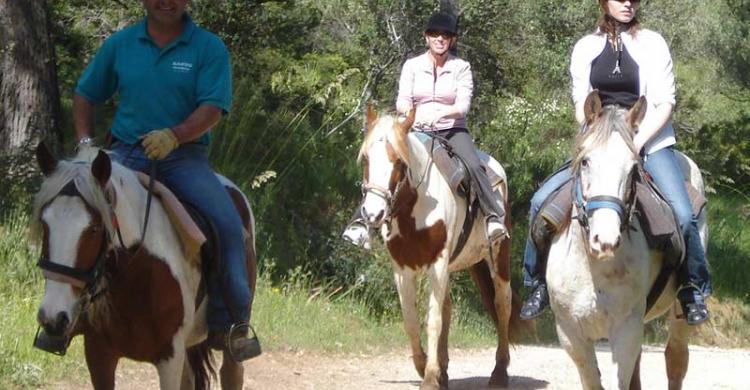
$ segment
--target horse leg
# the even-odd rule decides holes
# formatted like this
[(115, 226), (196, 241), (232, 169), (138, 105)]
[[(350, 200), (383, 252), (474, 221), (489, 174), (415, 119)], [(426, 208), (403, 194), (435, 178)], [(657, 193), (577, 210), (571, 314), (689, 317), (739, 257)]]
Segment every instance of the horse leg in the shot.
[(630, 383), (629, 390), (641, 390), (640, 373), (640, 364), (642, 352), (639, 354), (634, 367), (633, 374), (632, 374)]
[[(494, 309), (497, 315), (498, 320), (496, 324), (498, 339), (498, 346), (496, 352), (496, 365), (489, 382), (489, 387), (499, 387), (503, 388), (508, 387), (509, 380), (507, 371), (510, 361), (509, 346), (510, 336), (509, 334), (510, 328), (512, 300), (512, 293), (510, 281), (510, 239), (505, 239), (501, 244), (499, 251), (492, 253), (497, 253), (496, 258), (490, 263), (492, 280), (494, 287)], [(506, 224), (510, 224), (509, 216), (506, 216)]]
[(176, 389), (180, 388), (183, 377), (182, 371), (186, 360), (186, 356), (184, 343), (178, 342), (174, 342), (174, 352), (172, 356), (156, 363), (156, 367), (159, 375), (160, 389), (165, 390)]
[[(643, 318), (642, 314), (633, 313), (622, 322), (613, 326), (609, 333), (609, 338), (612, 350), (612, 357), (615, 368), (612, 379), (612, 389), (629, 389), (631, 384), (631, 380), (638, 358), (640, 355), (643, 336)], [(643, 311), (636, 310), (633, 312), (643, 313)]]
[(241, 390), (243, 386), (244, 371), (244, 367), (242, 363), (235, 362), (226, 351), (223, 354), (222, 365), (220, 369), (220, 378), (222, 390)]
[(445, 382), (440, 381), (442, 377), (440, 364), (438, 360), (438, 346), (443, 326), (444, 321), (442, 317), (442, 306), (445, 300), (447, 294), (449, 278), (447, 267), (447, 261), (440, 259), (430, 267), (427, 273), (430, 280), (430, 289), (427, 325), (427, 361), (425, 369), (425, 375), (420, 390), (429, 390), (447, 388), (447, 377)]
[(441, 374), (439, 383), (443, 384), (444, 383), (447, 388), (448, 380), (448, 372), (447, 372), (449, 360), (448, 349), (448, 339), (451, 320), (451, 315), (452, 305), (449, 291), (446, 292), (444, 301), (442, 307), (442, 328), (440, 334), (438, 345), (438, 359), (440, 366)]
[(668, 379), (668, 390), (680, 390), (687, 371), (689, 358), (688, 340), (691, 331), (690, 327), (684, 319), (678, 319), (676, 315), (674, 307), (670, 310), (670, 324), (668, 341), (665, 351), (666, 367)]
[(84, 338), (85, 357), (89, 371), (92, 385), (95, 390), (113, 390), (115, 387), (115, 371), (119, 360), (110, 346), (103, 337), (96, 335), (90, 335), (86, 334)]
[(416, 291), (415, 276), (414, 272), (408, 269), (397, 269), (394, 273), (394, 277), (399, 297), (404, 323), (404, 330), (410, 341), (413, 363), (419, 375), (423, 378), (425, 374), (426, 356), (422, 348), (420, 340), (420, 329), (416, 304)]
[(593, 341), (589, 340), (577, 333), (578, 324), (572, 323), (570, 329), (563, 328), (560, 323), (558, 319), (556, 327), (559, 341), (575, 364), (584, 390), (603, 390), (600, 379), (600, 374), (597, 363)]
[(196, 381), (195, 374), (190, 365), (188, 359), (184, 359), (181, 382), (180, 389), (183, 390), (194, 390), (196, 387)]

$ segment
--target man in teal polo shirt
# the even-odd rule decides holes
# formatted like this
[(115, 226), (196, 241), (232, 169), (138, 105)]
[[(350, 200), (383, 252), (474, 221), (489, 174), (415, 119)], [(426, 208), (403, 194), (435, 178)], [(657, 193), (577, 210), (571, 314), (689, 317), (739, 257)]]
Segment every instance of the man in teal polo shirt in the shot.
[(211, 340), (216, 347), (229, 349), (236, 360), (241, 361), (256, 356), (259, 351), (257, 340), (247, 338), (247, 332), (230, 332), (231, 329), (242, 329), (249, 319), (248, 307), (252, 299), (248, 284), (242, 223), (228, 194), (209, 166), (207, 148), (210, 137), (209, 131), (231, 107), (231, 70), (228, 52), (219, 37), (195, 25), (185, 10), (188, 0), (142, 0), (147, 16), (139, 22), (115, 33), (105, 41), (79, 80), (74, 99), (74, 121), (79, 144), (90, 143), (92, 108), (117, 94), (119, 102), (111, 129), (113, 158), (133, 170), (148, 171), (152, 160), (157, 160), (157, 177), (183, 201), (199, 209), (216, 226), (222, 258), (218, 281), (210, 284), (208, 322)]

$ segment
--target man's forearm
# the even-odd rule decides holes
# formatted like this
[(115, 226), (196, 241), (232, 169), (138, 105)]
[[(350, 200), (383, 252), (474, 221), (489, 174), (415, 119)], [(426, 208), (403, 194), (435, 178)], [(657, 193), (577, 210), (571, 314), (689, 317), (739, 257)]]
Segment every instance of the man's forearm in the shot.
[(87, 99), (80, 95), (76, 94), (73, 100), (73, 118), (76, 135), (76, 139), (79, 140), (85, 137), (92, 137), (92, 121), (93, 105)]
[(201, 105), (182, 123), (172, 127), (172, 131), (180, 144), (193, 141), (201, 136), (212, 127), (221, 119), (222, 113), (222, 109), (212, 105)]

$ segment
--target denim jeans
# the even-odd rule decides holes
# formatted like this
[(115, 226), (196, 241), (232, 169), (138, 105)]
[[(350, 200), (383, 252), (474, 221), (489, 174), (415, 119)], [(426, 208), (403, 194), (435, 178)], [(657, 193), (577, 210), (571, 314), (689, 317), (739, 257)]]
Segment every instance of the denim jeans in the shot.
[[(538, 250), (529, 233), (527, 237), (524, 254), (524, 284), (528, 287), (535, 287), (539, 282), (544, 281), (545, 277), (544, 272), (546, 263), (546, 259), (539, 259)], [(569, 179), (572, 173), (569, 166), (556, 172), (545, 181), (532, 197), (530, 202), (529, 221), (529, 227), (532, 224), (543, 203), (549, 196)]]
[(669, 147), (645, 156), (644, 168), (652, 177), (654, 182), (670, 204), (676, 215), (685, 239), (686, 257), (678, 273), (678, 282), (682, 285), (694, 285), (705, 295), (710, 294), (712, 289), (704, 248), (701, 242), (697, 225), (697, 218), (693, 213), (692, 206), (684, 185), (685, 178), (679, 164), (673, 147)]
[[(157, 179), (169, 188), (182, 201), (188, 203), (196, 208), (214, 223), (218, 236), (218, 244), (221, 254), (218, 282), (209, 283), (209, 302), (207, 320), (209, 329), (219, 332), (226, 332), (233, 323), (248, 322), (249, 316), (248, 308), (252, 298), (248, 283), (245, 248), (241, 219), (228, 193), (209, 166), (207, 146), (193, 143), (182, 145), (168, 155), (165, 159), (157, 161)], [(146, 157), (140, 144), (134, 146), (117, 141), (112, 145), (113, 159), (131, 169), (149, 173), (151, 160)], [(225, 297), (231, 302), (225, 302)]]

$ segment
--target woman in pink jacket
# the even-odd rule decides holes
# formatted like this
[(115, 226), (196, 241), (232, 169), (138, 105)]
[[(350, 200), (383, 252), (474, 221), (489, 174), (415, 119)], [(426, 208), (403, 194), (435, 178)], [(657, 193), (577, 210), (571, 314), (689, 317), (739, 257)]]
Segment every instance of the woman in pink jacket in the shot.
[[(478, 196), (480, 207), (486, 220), (487, 235), (490, 240), (497, 240), (509, 235), (503, 223), (505, 212), (502, 201), (495, 196), (487, 176), (480, 164), (480, 159), (476, 152), (473, 140), (468, 131), (466, 116), (470, 108), (473, 91), (473, 83), (470, 63), (452, 54), (451, 50), (456, 44), (458, 31), (456, 17), (439, 11), (431, 16), (425, 28), (424, 37), (428, 50), (424, 53), (406, 61), (402, 69), (396, 106), (398, 112), (404, 115), (416, 107), (414, 130), (430, 133), (436, 137), (446, 140), (453, 152), (459, 156), (467, 166), (472, 182), (472, 187)], [(347, 228), (343, 237), (359, 246), (369, 248), (369, 236), (367, 227), (357, 212), (354, 219)]]

